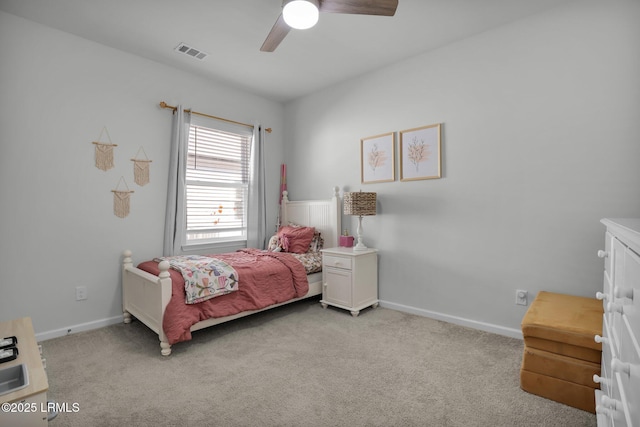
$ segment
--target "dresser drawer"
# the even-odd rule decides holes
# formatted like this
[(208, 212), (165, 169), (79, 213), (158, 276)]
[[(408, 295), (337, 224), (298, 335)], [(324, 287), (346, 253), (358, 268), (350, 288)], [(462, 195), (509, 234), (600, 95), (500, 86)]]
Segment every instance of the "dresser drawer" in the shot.
[[(614, 239), (613, 235), (607, 231), (605, 234), (605, 249), (603, 254), (605, 275), (610, 281), (612, 273), (612, 262), (613, 258), (612, 249), (612, 243)], [(600, 257), (600, 252), (599, 255)]]
[(615, 237), (612, 241), (612, 251), (610, 256), (612, 257), (612, 268), (610, 279), (611, 279), (612, 291), (607, 304), (605, 310), (609, 315), (609, 319), (612, 332), (616, 339), (619, 332), (621, 320), (622, 306), (624, 302), (621, 298), (617, 298), (615, 295), (615, 289), (624, 289), (625, 257), (626, 246)]
[[(606, 426), (623, 427), (631, 426), (628, 408), (625, 402), (625, 395), (620, 386), (620, 374), (614, 374), (611, 379), (611, 395), (609, 396), (599, 393), (597, 389), (595, 394), (596, 400), (596, 413), (603, 416), (597, 416), (598, 427)], [(602, 420), (606, 423), (601, 424)]]
[(617, 286), (622, 284), (624, 276), (624, 267), (625, 259), (624, 261), (626, 247), (621, 241), (616, 238), (612, 239), (612, 245), (611, 254), (608, 256), (611, 257), (612, 269), (610, 275), (613, 285)]
[(603, 392), (606, 396), (610, 397), (612, 396), (611, 383), (611, 361), (614, 356), (612, 352), (612, 348), (610, 338), (610, 330), (606, 316), (603, 315), (603, 326), (602, 339), (600, 341), (602, 345), (602, 351), (601, 372), (600, 376), (602, 379), (600, 385)]
[(621, 376), (617, 373), (613, 373), (614, 385), (614, 395), (613, 397), (616, 403), (616, 407), (612, 408), (612, 417), (615, 427), (632, 427), (628, 406), (628, 398), (624, 390), (621, 385)]
[(630, 420), (636, 420), (640, 424), (640, 347), (637, 341), (632, 336), (630, 320), (623, 315), (623, 326), (620, 336), (621, 340), (619, 361), (622, 366), (613, 373), (619, 375), (622, 394), (626, 399), (626, 404)]
[(325, 266), (344, 269), (351, 270), (352, 268), (352, 259), (347, 257), (342, 257), (330, 255), (325, 254), (323, 258), (323, 265)]
[(615, 290), (616, 296), (620, 298), (619, 303), (623, 305), (624, 316), (628, 318), (628, 323), (634, 327), (631, 331), (635, 338), (636, 342), (640, 342), (640, 256), (627, 247), (625, 254), (625, 266), (623, 288)]
[(603, 304), (603, 308), (608, 320), (610, 321), (612, 320), (612, 316), (610, 312), (608, 312), (608, 304), (613, 301), (613, 286), (610, 279), (609, 275), (605, 272), (603, 282), (603, 289), (602, 293), (596, 293), (596, 298), (602, 300)]
[(602, 397), (605, 394), (600, 390), (596, 389), (595, 392), (596, 405), (597, 425), (599, 427), (609, 427), (613, 425), (613, 421), (611, 419), (610, 411), (607, 410), (601, 405)]

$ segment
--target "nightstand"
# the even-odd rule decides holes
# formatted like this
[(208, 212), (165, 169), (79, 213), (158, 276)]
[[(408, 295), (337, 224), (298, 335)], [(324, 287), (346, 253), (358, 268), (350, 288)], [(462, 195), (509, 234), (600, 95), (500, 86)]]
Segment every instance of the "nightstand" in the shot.
[(329, 305), (348, 310), (355, 318), (361, 310), (369, 306), (377, 308), (378, 302), (377, 249), (368, 249), (354, 252), (353, 248), (339, 247), (322, 249), (323, 259), (322, 273), (323, 283), (321, 304), (324, 309)]

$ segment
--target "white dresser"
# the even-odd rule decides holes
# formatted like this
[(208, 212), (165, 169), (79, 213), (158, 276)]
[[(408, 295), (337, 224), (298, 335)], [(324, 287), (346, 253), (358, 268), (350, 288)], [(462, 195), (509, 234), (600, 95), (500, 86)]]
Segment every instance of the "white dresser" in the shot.
[(598, 426), (629, 426), (640, 427), (640, 235), (640, 219), (604, 219), (600, 221), (606, 226), (605, 249), (598, 251), (598, 256), (604, 259), (604, 289), (595, 296), (603, 301), (604, 311), (602, 336), (596, 336), (595, 340), (602, 343), (601, 376), (594, 376), (594, 381), (600, 384), (600, 390), (596, 390), (596, 409)]

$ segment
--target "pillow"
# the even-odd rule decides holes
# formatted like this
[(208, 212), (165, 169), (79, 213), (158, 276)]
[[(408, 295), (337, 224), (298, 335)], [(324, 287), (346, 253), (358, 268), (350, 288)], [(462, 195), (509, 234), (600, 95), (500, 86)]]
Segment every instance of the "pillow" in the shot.
[[(306, 253), (311, 253), (320, 252), (324, 245), (324, 240), (319, 231), (315, 231), (312, 239), (309, 245), (309, 247)], [(273, 235), (270, 239), (267, 246), (267, 250), (273, 252), (279, 252), (283, 251), (281, 239), (278, 235)]]
[[(320, 232), (316, 230), (311, 241), (309, 246), (308, 253), (315, 252), (319, 252), (322, 248), (323, 250), (324, 240)], [(305, 227), (305, 226), (297, 224), (293, 222), (289, 222), (288, 225), (291, 227)]]
[(305, 253), (308, 251), (316, 229), (312, 227), (300, 227), (284, 226), (279, 229), (277, 236), (280, 238), (280, 245), (286, 252), (301, 253)]
[(308, 252), (319, 252), (322, 248), (323, 250), (324, 240), (319, 231), (315, 231), (314, 235), (310, 244), (310, 246)]

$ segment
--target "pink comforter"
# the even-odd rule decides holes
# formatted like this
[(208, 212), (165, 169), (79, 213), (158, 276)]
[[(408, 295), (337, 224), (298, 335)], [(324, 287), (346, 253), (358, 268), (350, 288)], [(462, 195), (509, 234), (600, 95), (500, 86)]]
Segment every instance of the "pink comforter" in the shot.
[[(172, 284), (172, 297), (166, 309), (163, 321), (163, 328), (170, 344), (191, 339), (190, 327), (202, 320), (233, 315), (244, 311), (255, 310), (303, 296), (308, 292), (308, 281), (304, 266), (289, 253), (267, 252), (255, 249), (244, 249), (237, 252), (207, 255), (228, 262), (238, 272), (239, 282), (237, 291), (196, 304), (185, 304), (184, 280), (180, 272), (169, 268)], [(139, 268), (155, 275), (159, 274), (158, 264), (152, 260), (139, 264)]]

